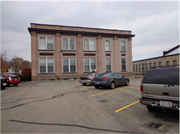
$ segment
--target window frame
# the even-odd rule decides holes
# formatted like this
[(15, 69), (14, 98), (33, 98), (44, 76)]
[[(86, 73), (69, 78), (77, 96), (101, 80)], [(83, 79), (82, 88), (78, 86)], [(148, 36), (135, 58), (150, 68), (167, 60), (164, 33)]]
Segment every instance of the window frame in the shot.
[[(120, 43), (120, 46), (121, 52), (126, 52), (126, 44), (126, 40), (121, 40)], [(124, 48), (125, 50), (122, 50), (122, 43), (121, 42), (124, 42)]]
[[(68, 73), (77, 73), (77, 62), (76, 58), (67, 58), (63, 57), (62, 60), (62, 73), (65, 73), (63, 74)], [(70, 60), (71, 59), (75, 59), (75, 67), (76, 65), (75, 70), (76, 68), (75, 72), (71, 72), (70, 69), (71, 71)], [(63, 63), (64, 59), (68, 59), (68, 72), (64, 72), (64, 67)]]
[[(44, 57), (46, 58), (40, 57), (39, 60), (39, 74), (49, 74), (54, 73), (54, 58), (50, 58)], [(45, 62), (46, 68), (46, 72), (40, 72), (40, 59), (45, 59), (46, 63)], [(48, 59), (53, 59), (53, 72), (48, 72)]]
[[(83, 38), (83, 51), (96, 51), (96, 39), (95, 38)], [(95, 48), (94, 46), (95, 50), (90, 50), (90, 40), (93, 39), (95, 42)], [(88, 50), (85, 50), (85, 42), (84, 44), (85, 39), (88, 39)]]
[[(173, 65), (173, 66), (177, 66), (178, 64), (177, 65), (177, 60), (173, 60)], [(175, 61), (176, 63), (175, 65), (174, 63)]]
[[(53, 51), (54, 49), (54, 36), (38, 36), (38, 50), (42, 50)], [(48, 44), (47, 46), (47, 39), (48, 37), (52, 37), (53, 39), (53, 49), (49, 50), (47, 48)], [(46, 49), (40, 49), (40, 42), (39, 44), (40, 40), (41, 37), (45, 37), (45, 45)]]
[[(111, 51), (111, 40), (106, 39), (105, 42), (105, 51)], [(106, 50), (106, 41), (109, 41), (109, 46), (110, 50)]]
[[(112, 71), (111, 60), (111, 58), (106, 58), (105, 61), (106, 71)], [(107, 68), (106, 59), (110, 59), (110, 70), (107, 70)]]
[[(170, 62), (171, 61), (166, 61), (166, 67), (167, 66), (170, 66)], [(169, 64), (169, 65), (167, 65), (168, 62)]]
[[(76, 50), (76, 39), (75, 37), (62, 37), (62, 50), (70, 50), (71, 51)], [(63, 40), (64, 38), (68, 38), (68, 49), (64, 49), (63, 46)], [(70, 49), (70, 40), (71, 38), (75, 39), (75, 45), (74, 43), (75, 47), (74, 46), (75, 49)]]
[[(96, 58), (84, 58), (83, 61), (83, 71), (86, 72), (92, 72), (91, 69), (92, 71), (91, 64), (91, 59), (95, 59), (95, 67), (96, 69), (95, 70), (97, 71), (97, 62)], [(85, 71), (85, 59), (88, 59), (89, 60), (88, 64), (89, 68), (89, 71)]]
[[(127, 70), (126, 67), (126, 58), (121, 58), (121, 71), (126, 71)], [(125, 59), (125, 70), (123, 70), (123, 67), (122, 60)]]

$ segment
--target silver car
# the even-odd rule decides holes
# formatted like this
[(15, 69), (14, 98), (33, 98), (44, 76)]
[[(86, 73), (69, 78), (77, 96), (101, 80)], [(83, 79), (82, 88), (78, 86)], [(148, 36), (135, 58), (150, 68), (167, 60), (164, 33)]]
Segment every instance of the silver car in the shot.
[(146, 105), (148, 110), (151, 111), (155, 111), (157, 107), (169, 109), (174, 109), (179, 110), (179, 67), (169, 67), (167, 68), (157, 68), (148, 70), (148, 71), (142, 80), (140, 89), (141, 93), (139, 100), (140, 100), (140, 103)]
[(79, 82), (84, 85), (91, 85), (94, 77), (97, 77), (101, 75), (102, 74), (96, 73), (92, 73), (90, 74), (89, 74), (83, 77), (80, 77), (80, 78)]

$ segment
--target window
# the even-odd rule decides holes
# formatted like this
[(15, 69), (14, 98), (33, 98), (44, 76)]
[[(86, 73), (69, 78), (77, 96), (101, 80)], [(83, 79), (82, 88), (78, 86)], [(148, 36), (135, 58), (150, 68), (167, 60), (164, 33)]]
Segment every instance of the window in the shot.
[(111, 59), (110, 58), (106, 58), (106, 71), (111, 71)]
[(153, 68), (152, 67), (152, 64), (150, 62), (149, 64), (149, 69)]
[(158, 66), (161, 67), (162, 65), (161, 61), (160, 63), (159, 61)]
[(144, 64), (142, 64), (142, 72), (144, 72)]
[(138, 68), (136, 63), (136, 73), (137, 71), (138, 73), (138, 69), (137, 68)]
[(145, 71), (147, 71), (147, 62), (145, 65)]
[(84, 39), (84, 50), (87, 51), (95, 51), (96, 50), (95, 39)]
[(177, 60), (174, 60), (173, 63), (174, 66), (177, 66)]
[(133, 72), (135, 72), (135, 65), (133, 65)]
[(75, 39), (76, 38), (66, 38), (64, 36), (62, 41), (64, 42), (62, 42), (63, 46), (62, 49), (65, 50), (76, 50)]
[(156, 67), (156, 62), (154, 62), (154, 67)]
[(122, 71), (125, 71), (126, 69), (126, 59), (124, 58), (121, 59)]
[(52, 58), (40, 58), (39, 61), (40, 71), (38, 72), (43, 73), (53, 73), (54, 71), (54, 59)]
[(139, 63), (139, 72), (141, 72), (140, 65)]
[(105, 51), (111, 51), (111, 49), (110, 46), (111, 48), (110, 44), (110, 40), (106, 40), (105, 43)]
[(96, 59), (94, 58), (84, 58), (84, 71), (87, 72), (92, 72), (93, 70), (96, 71)]
[(123, 41), (125, 40), (121, 41), (121, 51), (126, 51), (125, 45), (125, 41)]
[(69, 73), (76, 72), (76, 59), (74, 58), (63, 58), (63, 72), (65, 73)]
[(39, 49), (42, 50), (53, 50), (54, 48), (54, 38), (49, 36), (47, 37), (39, 37)]
[(166, 66), (170, 66), (170, 62), (168, 61), (166, 61)]

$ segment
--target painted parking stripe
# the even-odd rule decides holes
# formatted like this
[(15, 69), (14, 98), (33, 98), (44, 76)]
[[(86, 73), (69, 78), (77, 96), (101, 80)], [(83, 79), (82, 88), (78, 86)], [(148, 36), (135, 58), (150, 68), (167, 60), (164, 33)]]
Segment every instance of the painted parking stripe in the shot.
[(140, 88), (136, 87), (129, 86), (129, 88), (139, 89), (140, 91)]
[(112, 92), (124, 89), (128, 88), (130, 87), (125, 87), (123, 88), (117, 88), (117, 89), (104, 92), (95, 94), (94, 95), (90, 95), (87, 97), (92, 97), (104, 94), (111, 92)]
[(132, 103), (126, 106), (115, 111), (116, 113), (125, 109), (137, 103), (139, 103), (139, 99), (138, 101)]
[(77, 85), (70, 85), (73, 87), (78, 86), (82, 86), (79, 84)]
[(79, 88), (76, 90), (80, 90), (89, 89), (93, 87), (86, 87), (84, 88)]

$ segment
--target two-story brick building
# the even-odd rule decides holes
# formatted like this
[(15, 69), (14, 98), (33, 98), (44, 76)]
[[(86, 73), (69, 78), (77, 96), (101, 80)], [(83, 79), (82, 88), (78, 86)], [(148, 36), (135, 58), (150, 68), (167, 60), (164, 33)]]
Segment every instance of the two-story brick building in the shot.
[(132, 63), (132, 38), (136, 35), (132, 35), (131, 31), (108, 29), (93, 28), (56, 25), (39, 24), (31, 23), (31, 27), (28, 29), (31, 35), (31, 53), (32, 75), (32, 81), (45, 80), (54, 80), (61, 79), (78, 78), (84, 75), (93, 71), (100, 73), (109, 72), (119, 72), (127, 76), (133, 76)]

